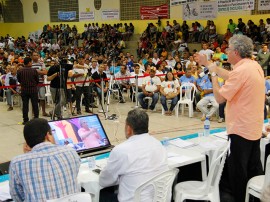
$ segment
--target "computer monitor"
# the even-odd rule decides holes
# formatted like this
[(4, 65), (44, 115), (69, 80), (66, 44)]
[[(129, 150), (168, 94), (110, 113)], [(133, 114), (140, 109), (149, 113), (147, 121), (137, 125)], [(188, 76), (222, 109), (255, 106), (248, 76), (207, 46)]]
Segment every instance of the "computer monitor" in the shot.
[(50, 121), (49, 124), (56, 143), (58, 145), (68, 146), (74, 148), (77, 152), (81, 156), (91, 152), (100, 151), (112, 147), (108, 137), (98, 116), (95, 114), (93, 115), (76, 117), (67, 119), (54, 121)]

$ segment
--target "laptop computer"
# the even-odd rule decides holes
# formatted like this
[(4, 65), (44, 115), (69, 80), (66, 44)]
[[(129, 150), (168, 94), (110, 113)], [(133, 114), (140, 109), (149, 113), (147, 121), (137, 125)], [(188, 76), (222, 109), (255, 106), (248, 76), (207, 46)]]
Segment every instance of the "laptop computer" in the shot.
[(114, 146), (110, 142), (108, 137), (98, 116), (99, 115), (93, 114), (94, 115), (83, 116), (54, 121), (50, 121), (49, 124), (51, 128), (55, 141), (57, 145), (67, 146), (71, 147), (77, 151), (78, 155), (82, 158), (110, 152)]

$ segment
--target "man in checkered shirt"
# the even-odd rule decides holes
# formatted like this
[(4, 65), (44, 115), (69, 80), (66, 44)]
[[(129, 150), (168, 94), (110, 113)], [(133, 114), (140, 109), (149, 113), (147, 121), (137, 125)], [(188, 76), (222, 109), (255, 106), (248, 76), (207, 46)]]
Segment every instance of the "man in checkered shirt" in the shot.
[(77, 182), (77, 177), (80, 165), (80, 159), (75, 150), (69, 147), (63, 146), (58, 146), (54, 144), (55, 141), (50, 128), (48, 121), (44, 119), (36, 118), (26, 123), (23, 133), (26, 143), (24, 146), (24, 150), (25, 154), (20, 155), (14, 158), (11, 162), (9, 171), (10, 177), (10, 193), (13, 200), (17, 202), (25, 201), (32, 202), (45, 201), (62, 197), (71, 194), (76, 193), (80, 191)]

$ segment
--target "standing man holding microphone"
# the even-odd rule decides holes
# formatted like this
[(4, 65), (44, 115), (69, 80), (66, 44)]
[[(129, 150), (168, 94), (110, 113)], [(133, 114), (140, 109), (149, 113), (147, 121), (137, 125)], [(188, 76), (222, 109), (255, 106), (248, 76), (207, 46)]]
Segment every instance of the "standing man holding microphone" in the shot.
[[(264, 110), (264, 101), (265, 97), (264, 92), (264, 74), (260, 65), (255, 61), (251, 60), (253, 49), (253, 43), (251, 39), (243, 35), (236, 35), (229, 39), (229, 48), (227, 49), (228, 57), (228, 62), (233, 65), (233, 70), (230, 72), (207, 60), (207, 56), (199, 53), (195, 54), (195, 61), (208, 68), (212, 76), (213, 90), (215, 98), (218, 103), (223, 103), (227, 100), (226, 113), (226, 123), (227, 131), (231, 143), (229, 156), (227, 157), (220, 184), (221, 196), (221, 201), (240, 202), (245, 202), (246, 185), (249, 179), (255, 176), (262, 174), (262, 167), (260, 159), (260, 140), (262, 133)], [(218, 77), (225, 79), (225, 83), (221, 88), (218, 83)], [(230, 197), (225, 200), (225, 194)]]

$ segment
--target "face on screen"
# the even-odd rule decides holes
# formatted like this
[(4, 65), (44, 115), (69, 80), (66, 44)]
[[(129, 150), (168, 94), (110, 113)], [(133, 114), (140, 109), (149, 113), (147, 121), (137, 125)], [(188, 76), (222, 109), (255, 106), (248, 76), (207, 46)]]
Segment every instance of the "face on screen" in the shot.
[(96, 115), (92, 116), (78, 117), (70, 119), (57, 121), (49, 122), (50, 127), (51, 127), (54, 138), (57, 145), (62, 145), (71, 147), (78, 151), (83, 150), (97, 148), (110, 145), (105, 132), (100, 121)]

